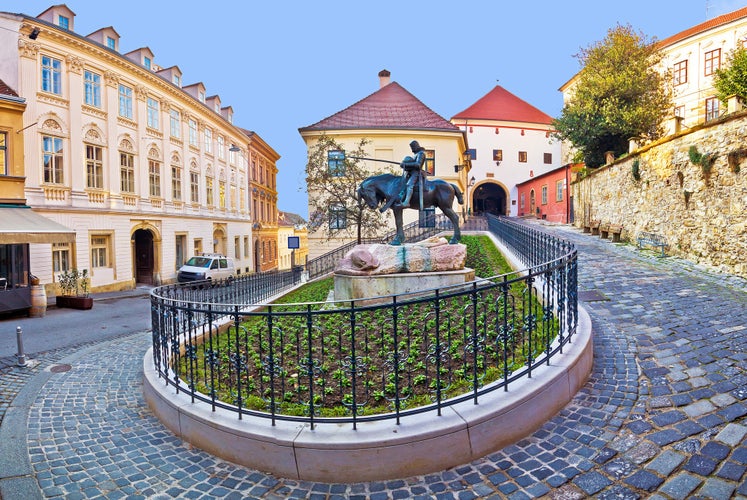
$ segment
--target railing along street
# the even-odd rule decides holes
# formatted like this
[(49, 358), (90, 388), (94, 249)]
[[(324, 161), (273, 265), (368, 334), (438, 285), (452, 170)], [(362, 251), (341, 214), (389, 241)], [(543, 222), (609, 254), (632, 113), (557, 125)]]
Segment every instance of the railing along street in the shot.
[(354, 429), (358, 422), (401, 418), (406, 415), (429, 412), (441, 415), (443, 407), (470, 400), (477, 404), (486, 393), (503, 390), (519, 378), (528, 377), (542, 364), (547, 364), (572, 340), (577, 328), (577, 252), (571, 244), (531, 227), (501, 217), (488, 219), (489, 230), (514, 252), (526, 257), (527, 270), (442, 289), (421, 291), (413, 295), (394, 295), (372, 305), (362, 301), (267, 304), (266, 300), (292, 284), (300, 271), (289, 272), (287, 278), (260, 276), (202, 288), (197, 284), (162, 287), (152, 291), (153, 360), (160, 377), (178, 391), (213, 407), (234, 411), (239, 419), (247, 415), (269, 419), (305, 422), (313, 426), (321, 422), (350, 423)]

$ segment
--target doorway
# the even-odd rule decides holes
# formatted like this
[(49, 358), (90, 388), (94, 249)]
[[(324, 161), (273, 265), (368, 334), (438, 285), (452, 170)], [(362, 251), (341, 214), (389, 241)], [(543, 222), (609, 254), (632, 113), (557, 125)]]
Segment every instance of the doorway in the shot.
[(507, 207), (507, 194), (503, 187), (493, 182), (486, 182), (479, 185), (474, 191), (472, 196), (473, 198), (472, 206), (475, 215), (481, 215), (490, 214), (500, 216), (508, 214)]
[(154, 271), (154, 254), (153, 235), (150, 230), (138, 229), (133, 234), (135, 257), (135, 277), (136, 283), (141, 284), (153, 285), (154, 281), (153, 277)]

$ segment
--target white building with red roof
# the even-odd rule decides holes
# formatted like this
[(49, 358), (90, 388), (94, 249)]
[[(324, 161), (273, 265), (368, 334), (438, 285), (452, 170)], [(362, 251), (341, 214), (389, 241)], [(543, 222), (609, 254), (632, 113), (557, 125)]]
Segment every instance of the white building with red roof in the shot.
[(553, 118), (500, 86), (495, 86), (492, 90), (463, 111), (453, 116), (451, 122), (466, 133), (472, 159), (472, 168), (469, 179), (468, 204), (476, 214), (486, 213), (516, 216), (527, 211), (521, 209), (516, 185), (534, 177), (560, 167), (560, 142), (551, 138)]

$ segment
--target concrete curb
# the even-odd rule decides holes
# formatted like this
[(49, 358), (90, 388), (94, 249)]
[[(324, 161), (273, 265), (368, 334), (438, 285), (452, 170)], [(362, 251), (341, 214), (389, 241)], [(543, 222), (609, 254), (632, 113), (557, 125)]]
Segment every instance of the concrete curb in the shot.
[(314, 430), (303, 424), (279, 420), (274, 427), (267, 418), (245, 416), (240, 421), (235, 413), (219, 409), (213, 412), (208, 404), (192, 401), (184, 392), (178, 394), (159, 377), (153, 364), (152, 350), (148, 350), (143, 360), (145, 400), (162, 423), (185, 441), (216, 456), (255, 469), (269, 471), (281, 477), (324, 482), (356, 482), (405, 477), (439, 471), (483, 457), (531, 434), (564, 407), (585, 383), (591, 372), (593, 360), (592, 325), (588, 313), (579, 306), (579, 323), (573, 343), (566, 346), (564, 353), (553, 358), (551, 366), (543, 366), (533, 371), (533, 376), (512, 383), (507, 392), (499, 390), (482, 397), (478, 406), (469, 401), (444, 409), (440, 418), (431, 413), (403, 417), (399, 426), (393, 421), (359, 423), (356, 431), (351, 424), (318, 424)]

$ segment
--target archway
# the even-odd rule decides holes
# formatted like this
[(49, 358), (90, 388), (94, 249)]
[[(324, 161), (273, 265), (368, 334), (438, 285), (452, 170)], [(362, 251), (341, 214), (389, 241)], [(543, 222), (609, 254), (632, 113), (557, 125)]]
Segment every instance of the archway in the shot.
[(134, 243), (135, 267), (135, 279), (136, 283), (154, 285), (154, 271), (155, 267), (154, 256), (154, 239), (153, 234), (150, 230), (144, 229), (138, 229), (132, 234), (132, 239)]
[(508, 196), (506, 190), (499, 184), (492, 182), (485, 182), (476, 186), (472, 193), (472, 205), (474, 214), (477, 215), (491, 214), (496, 215), (506, 215), (509, 213), (507, 204)]
[(213, 232), (213, 252), (219, 254), (223, 255), (227, 255), (226, 238), (226, 231), (222, 225), (215, 225)]
[(529, 214), (531, 215), (535, 215), (536, 205), (536, 198), (534, 189), (533, 189), (531, 190), (530, 191), (530, 210)]

